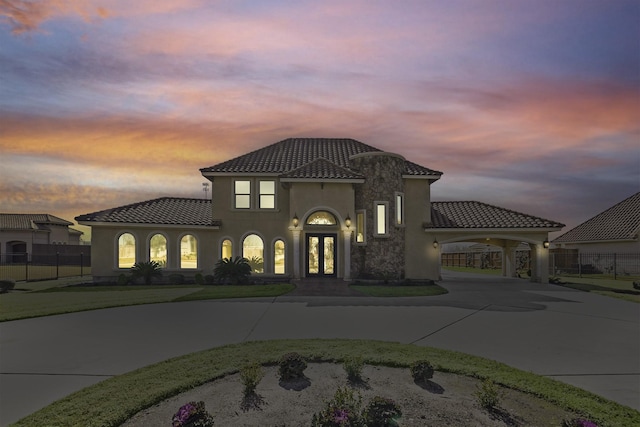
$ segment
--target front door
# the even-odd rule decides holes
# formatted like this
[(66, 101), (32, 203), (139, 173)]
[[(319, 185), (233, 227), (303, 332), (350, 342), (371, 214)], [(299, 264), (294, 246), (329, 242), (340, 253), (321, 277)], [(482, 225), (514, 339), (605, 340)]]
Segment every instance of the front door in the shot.
[(329, 276), (336, 276), (336, 246), (337, 234), (330, 234), (325, 233), (321, 234), (307, 234), (307, 240), (306, 275), (314, 277)]

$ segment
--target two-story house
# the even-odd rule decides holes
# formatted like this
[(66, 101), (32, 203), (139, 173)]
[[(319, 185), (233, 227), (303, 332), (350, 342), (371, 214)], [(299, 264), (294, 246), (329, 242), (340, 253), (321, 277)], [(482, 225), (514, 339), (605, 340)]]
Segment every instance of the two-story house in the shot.
[(431, 202), (431, 186), (443, 173), (416, 164), (397, 154), (386, 152), (352, 139), (290, 138), (202, 170), (201, 174), (211, 182), (212, 200), (173, 198), (162, 198), (78, 216), (78, 223), (92, 227), (93, 266), (94, 281), (111, 281), (138, 260), (156, 260), (170, 272), (210, 274), (219, 259), (242, 255), (249, 259), (256, 275), (271, 279), (282, 278), (336, 277), (346, 280), (362, 277), (403, 277), (409, 279), (438, 279), (440, 275), (440, 244), (457, 241), (487, 241), (504, 248), (504, 275), (514, 275), (514, 249), (522, 242), (528, 242), (534, 253), (533, 281), (546, 280), (548, 233), (562, 228), (563, 224), (477, 202)]

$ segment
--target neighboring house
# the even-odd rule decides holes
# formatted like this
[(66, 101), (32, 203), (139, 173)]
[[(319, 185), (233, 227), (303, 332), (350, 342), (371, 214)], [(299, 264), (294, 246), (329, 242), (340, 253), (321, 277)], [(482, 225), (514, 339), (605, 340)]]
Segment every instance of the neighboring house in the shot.
[(73, 223), (49, 214), (22, 214), (0, 213), (0, 254), (4, 258), (13, 254), (18, 254), (33, 253), (33, 247), (40, 244), (49, 245), (59, 244), (60, 245), (80, 245), (80, 237), (83, 233), (70, 227)]
[(564, 249), (577, 249), (581, 252), (622, 253), (640, 253), (640, 191), (556, 238), (553, 242), (556, 247)]
[(549, 232), (561, 230), (562, 224), (478, 202), (431, 202), (431, 186), (443, 173), (416, 164), (397, 154), (386, 152), (352, 139), (293, 138), (284, 140), (219, 164), (201, 169), (201, 174), (211, 182), (212, 200), (190, 199), (166, 197), (79, 216), (75, 219), (81, 224), (92, 227), (92, 271), (95, 281), (111, 281), (137, 261), (154, 260), (163, 264), (167, 272), (179, 272), (191, 277), (196, 273), (211, 274), (218, 259), (242, 255), (250, 260), (255, 273), (266, 279), (336, 277), (344, 280), (386, 276), (414, 279), (438, 279), (440, 275), (440, 243), (463, 241), (487, 242), (504, 248), (503, 274), (515, 276), (515, 248), (524, 241), (533, 248), (535, 265), (532, 280), (545, 281), (548, 276), (548, 255), (546, 247)]

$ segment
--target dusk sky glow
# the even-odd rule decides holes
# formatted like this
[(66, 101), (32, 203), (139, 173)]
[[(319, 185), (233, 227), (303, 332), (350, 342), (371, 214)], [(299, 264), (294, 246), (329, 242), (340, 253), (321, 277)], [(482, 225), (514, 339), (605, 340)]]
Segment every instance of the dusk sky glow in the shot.
[(476, 200), (563, 222), (567, 230), (640, 190), (640, 1), (634, 0), (260, 1), (155, 0), (0, 0), (0, 212), (54, 214), (70, 221), (78, 215), (162, 196), (203, 197), (201, 169), (289, 137), (350, 137), (445, 173), (432, 187), (432, 200)]

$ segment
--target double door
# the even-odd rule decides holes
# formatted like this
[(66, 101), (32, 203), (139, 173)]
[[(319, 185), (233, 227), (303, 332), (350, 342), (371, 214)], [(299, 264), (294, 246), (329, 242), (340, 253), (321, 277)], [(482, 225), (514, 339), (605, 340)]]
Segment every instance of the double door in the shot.
[(306, 275), (312, 277), (335, 277), (337, 268), (336, 261), (336, 250), (337, 234), (325, 233), (306, 234)]

